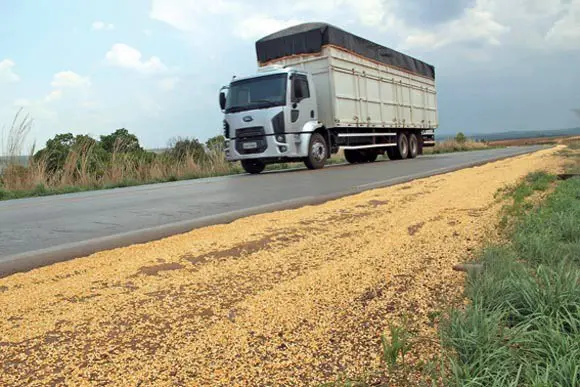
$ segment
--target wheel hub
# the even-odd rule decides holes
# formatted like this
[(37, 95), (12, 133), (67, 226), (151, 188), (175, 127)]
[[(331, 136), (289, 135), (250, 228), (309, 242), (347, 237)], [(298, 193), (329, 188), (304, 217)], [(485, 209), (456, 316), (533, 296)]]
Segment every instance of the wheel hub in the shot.
[(318, 142), (317, 142), (312, 145), (312, 154), (314, 159), (319, 162), (323, 160), (324, 160), (326, 152), (325, 147), (324, 145)]

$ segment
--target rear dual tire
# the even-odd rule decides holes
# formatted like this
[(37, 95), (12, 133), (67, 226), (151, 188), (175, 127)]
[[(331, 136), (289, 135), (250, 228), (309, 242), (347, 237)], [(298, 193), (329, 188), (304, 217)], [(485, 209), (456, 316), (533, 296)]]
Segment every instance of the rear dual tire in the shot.
[(391, 160), (400, 160), (410, 158), (412, 159), (417, 157), (419, 150), (419, 144), (416, 135), (412, 133), (408, 135), (404, 133), (400, 133), (397, 137), (397, 145), (386, 150), (388, 155)]
[(344, 151), (345, 159), (351, 164), (366, 163), (370, 163), (376, 161), (378, 154), (375, 152), (366, 151), (352, 150), (348, 149)]

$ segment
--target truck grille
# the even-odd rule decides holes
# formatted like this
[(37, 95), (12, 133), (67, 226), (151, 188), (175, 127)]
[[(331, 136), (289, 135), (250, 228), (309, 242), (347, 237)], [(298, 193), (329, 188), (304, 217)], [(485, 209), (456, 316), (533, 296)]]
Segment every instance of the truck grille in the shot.
[[(247, 154), (260, 153), (264, 152), (267, 148), (267, 143), (265, 135), (264, 127), (250, 127), (248, 128), (242, 128), (236, 130), (236, 140), (235, 144), (236, 150), (239, 154)], [(255, 147), (248, 147), (254, 145), (255, 143)]]
[(265, 132), (263, 127), (250, 127), (246, 128), (236, 129), (236, 137), (239, 138), (243, 138), (254, 137), (263, 136)]

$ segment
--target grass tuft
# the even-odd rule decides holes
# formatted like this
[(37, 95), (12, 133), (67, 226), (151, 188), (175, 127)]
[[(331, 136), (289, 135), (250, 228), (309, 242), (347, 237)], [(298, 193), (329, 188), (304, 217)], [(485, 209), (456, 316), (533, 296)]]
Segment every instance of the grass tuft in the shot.
[(391, 370), (398, 364), (399, 358), (403, 366), (405, 363), (405, 355), (411, 350), (410, 334), (404, 326), (397, 326), (393, 324), (389, 324), (390, 333), (388, 337), (384, 334), (381, 337), (383, 356), (383, 360)]

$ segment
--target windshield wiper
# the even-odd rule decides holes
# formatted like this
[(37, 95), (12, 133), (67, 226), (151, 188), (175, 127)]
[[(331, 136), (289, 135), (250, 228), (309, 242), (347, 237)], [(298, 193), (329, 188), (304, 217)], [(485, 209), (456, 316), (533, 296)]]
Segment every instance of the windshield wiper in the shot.
[(231, 107), (227, 109), (226, 108), (226, 113), (235, 113), (243, 111), (248, 109), (248, 107), (246, 106), (233, 106), (235, 107)]
[(275, 106), (278, 104), (270, 100), (262, 99), (260, 100), (258, 100), (252, 101), (252, 104), (266, 104), (270, 107)]

